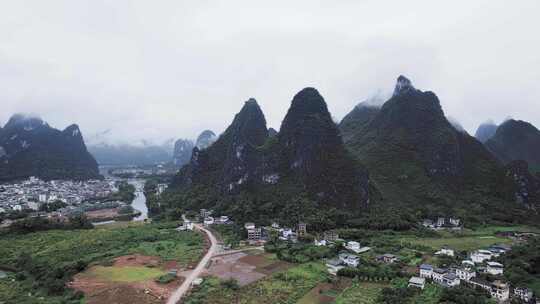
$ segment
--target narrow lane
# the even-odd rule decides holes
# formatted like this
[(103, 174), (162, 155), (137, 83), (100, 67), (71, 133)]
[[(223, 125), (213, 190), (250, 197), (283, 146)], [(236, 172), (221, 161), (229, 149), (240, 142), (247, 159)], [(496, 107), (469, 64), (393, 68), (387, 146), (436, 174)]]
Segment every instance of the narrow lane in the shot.
[(211, 246), (206, 254), (202, 259), (194, 270), (190, 273), (186, 279), (174, 293), (168, 298), (167, 304), (173, 304), (180, 303), (181, 299), (190, 288), (193, 281), (199, 277), (203, 272), (205, 267), (212, 257), (216, 252), (218, 248), (217, 240), (213, 234), (208, 230), (199, 224), (195, 224), (195, 228), (206, 233), (211, 242)]

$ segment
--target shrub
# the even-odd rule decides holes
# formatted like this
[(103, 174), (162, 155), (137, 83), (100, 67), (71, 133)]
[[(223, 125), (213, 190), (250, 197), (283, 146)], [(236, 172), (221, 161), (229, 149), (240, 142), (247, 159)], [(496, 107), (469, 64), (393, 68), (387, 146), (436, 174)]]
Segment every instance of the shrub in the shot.
[(175, 280), (177, 278), (174, 275), (170, 274), (166, 274), (159, 277), (155, 280), (156, 282), (162, 284), (166, 284), (171, 282)]

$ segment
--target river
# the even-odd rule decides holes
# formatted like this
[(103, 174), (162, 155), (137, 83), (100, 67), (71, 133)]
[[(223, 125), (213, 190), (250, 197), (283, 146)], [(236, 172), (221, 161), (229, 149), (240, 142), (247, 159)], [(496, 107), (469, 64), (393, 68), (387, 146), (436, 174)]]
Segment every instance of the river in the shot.
[(145, 181), (140, 179), (131, 179), (128, 181), (131, 185), (135, 186), (136, 191), (135, 192), (135, 198), (132, 203), (131, 206), (135, 209), (141, 212), (141, 215), (138, 216), (133, 218), (132, 221), (142, 221), (148, 218), (148, 209), (146, 203), (146, 198), (143, 190)]

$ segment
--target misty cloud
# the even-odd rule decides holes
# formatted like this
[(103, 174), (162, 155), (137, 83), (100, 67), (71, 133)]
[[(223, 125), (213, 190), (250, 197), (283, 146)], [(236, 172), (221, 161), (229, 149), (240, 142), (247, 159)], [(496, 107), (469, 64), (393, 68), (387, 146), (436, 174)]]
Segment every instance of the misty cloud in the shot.
[(21, 1), (0, 3), (0, 124), (4, 124), (14, 112), (36, 113), (59, 130), (76, 121), (87, 139), (109, 129), (109, 139), (122, 142), (148, 140), (162, 142), (170, 138), (194, 138), (205, 128), (221, 133), (248, 97), (255, 97), (265, 113), (269, 126), (278, 128), (295, 93), (307, 86), (316, 87), (326, 100), (334, 118), (340, 119), (360, 100), (364, 100), (378, 90), (391, 92), (397, 76), (403, 74), (412, 80), (417, 89), (434, 91), (438, 95), (446, 114), (459, 120), (469, 133), (488, 117), (500, 122), (508, 115), (540, 125), (540, 92), (536, 86), (540, 75), (540, 38), (529, 31), (540, 26), (536, 13), (540, 7), (539, 1), (456, 1), (447, 3), (410, 0), (402, 3), (380, 1), (275, 1), (264, 3), (249, 1), (54, 1)]

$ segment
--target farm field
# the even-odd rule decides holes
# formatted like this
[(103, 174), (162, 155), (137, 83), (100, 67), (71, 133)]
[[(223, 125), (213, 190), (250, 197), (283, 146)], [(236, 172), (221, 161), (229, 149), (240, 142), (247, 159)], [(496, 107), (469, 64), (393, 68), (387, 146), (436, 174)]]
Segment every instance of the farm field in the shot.
[(512, 244), (513, 240), (507, 237), (498, 236), (496, 232), (529, 232), (540, 233), (540, 229), (528, 226), (486, 226), (474, 230), (466, 229), (458, 232), (438, 231), (439, 237), (421, 237), (405, 235), (395, 238), (401, 242), (416, 245), (425, 246), (437, 250), (446, 245), (458, 251), (470, 251), (490, 246), (496, 244)]
[(415, 245), (419, 245), (429, 247), (435, 250), (439, 249), (446, 245), (456, 250), (461, 251), (470, 251), (490, 246), (496, 244), (510, 244), (513, 242), (508, 238), (493, 236), (483, 236), (478, 236), (451, 237), (433, 238), (405, 238), (401, 239), (405, 242), (408, 242)]
[(389, 286), (388, 284), (378, 283), (357, 282), (350, 287), (344, 290), (337, 298), (335, 302), (337, 304), (371, 304), (376, 303), (376, 300), (383, 288)]
[(99, 266), (95, 266), (89, 270), (88, 275), (93, 276), (99, 279), (106, 280), (113, 282), (133, 282), (149, 280), (157, 278), (166, 272), (155, 268), (151, 268), (143, 266), (112, 267)]

